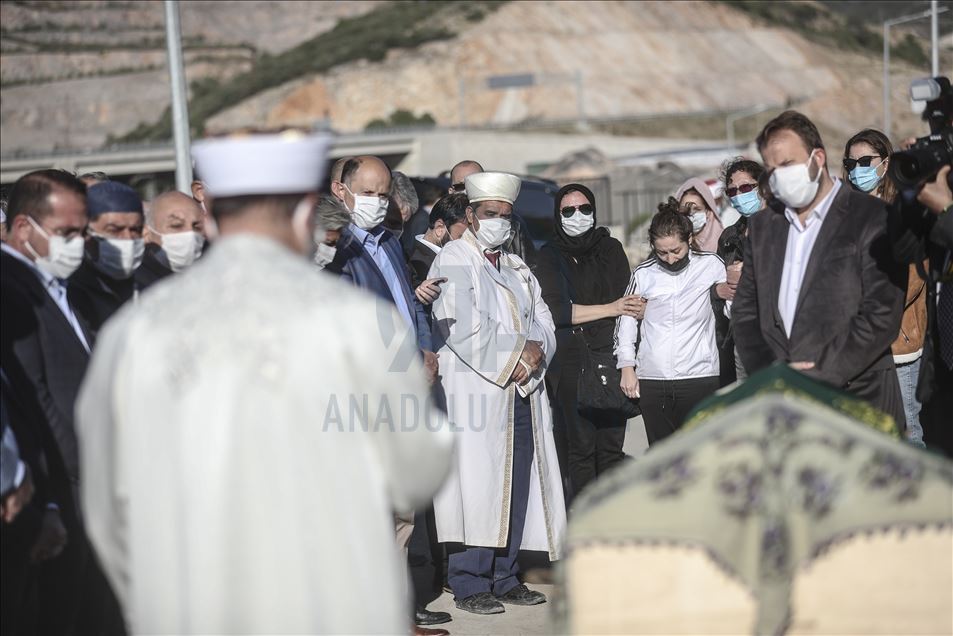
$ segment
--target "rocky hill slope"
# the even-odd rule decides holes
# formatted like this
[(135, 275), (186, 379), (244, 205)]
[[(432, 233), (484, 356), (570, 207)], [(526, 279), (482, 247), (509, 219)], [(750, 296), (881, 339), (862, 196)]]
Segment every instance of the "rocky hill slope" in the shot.
[[(379, 61), (360, 60), (302, 76), (239, 101), (204, 120), (206, 131), (219, 132), (239, 127), (312, 123), (326, 117), (338, 131), (355, 131), (400, 109), (432, 116), (438, 125), (507, 125), (555, 120), (628, 118), (660, 114), (708, 113), (716, 129), (697, 132), (697, 127), (673, 125), (658, 134), (724, 136), (723, 113), (764, 105), (778, 108), (793, 102), (819, 122), (830, 143), (840, 143), (860, 127), (882, 125), (881, 83), (882, 67), (878, 54), (837, 49), (726, 2), (508, 2), (471, 20), (464, 3), (456, 3), (455, 38), (432, 41), (412, 49), (391, 50)], [(2, 81), (0, 152), (95, 146), (157, 119), (169, 103), (161, 37), (162, 8), (159, 2), (2, 3)], [(182, 20), (190, 81), (242, 81), (264, 53), (275, 55), (330, 30), (342, 19), (363, 16), (382, 7), (370, 2), (226, 2), (184, 2)], [(905, 95), (909, 80), (927, 73), (901, 61), (892, 66), (894, 135), (919, 133), (922, 128)], [(532, 74), (533, 86), (490, 90), (490, 76)], [(108, 51), (95, 51), (96, 38), (111, 37)], [(953, 55), (947, 43), (941, 66), (949, 69)], [(95, 72), (100, 76), (61, 80), (63, 75)], [(756, 114), (738, 125), (759, 120)]]

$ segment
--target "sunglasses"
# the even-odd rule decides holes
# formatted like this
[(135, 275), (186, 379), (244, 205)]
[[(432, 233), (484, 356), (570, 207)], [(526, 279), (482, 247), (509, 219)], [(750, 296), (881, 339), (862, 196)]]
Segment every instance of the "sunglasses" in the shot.
[(577, 210), (585, 215), (591, 215), (594, 211), (594, 207), (589, 203), (576, 206), (568, 206), (561, 208), (560, 212), (563, 217), (568, 218), (572, 216)]
[(864, 156), (857, 159), (847, 158), (843, 158), (843, 166), (848, 172), (853, 170), (856, 166), (869, 167), (873, 160), (880, 159), (882, 158), (878, 156)]
[(452, 188), (454, 192), (463, 192), (465, 189), (465, 183), (461, 182), (460, 183), (456, 183), (451, 185), (451, 189)]
[(726, 188), (726, 194), (730, 197), (735, 197), (739, 193), (748, 193), (758, 188), (758, 185), (755, 183), (749, 183), (734, 187), (734, 186)]

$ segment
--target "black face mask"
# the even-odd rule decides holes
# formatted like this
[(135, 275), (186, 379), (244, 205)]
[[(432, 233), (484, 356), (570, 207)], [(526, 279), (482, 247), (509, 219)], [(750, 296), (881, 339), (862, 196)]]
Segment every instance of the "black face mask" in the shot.
[(685, 256), (673, 263), (669, 263), (659, 258), (658, 262), (661, 267), (666, 270), (673, 273), (678, 273), (685, 269), (689, 263), (689, 253), (687, 252)]

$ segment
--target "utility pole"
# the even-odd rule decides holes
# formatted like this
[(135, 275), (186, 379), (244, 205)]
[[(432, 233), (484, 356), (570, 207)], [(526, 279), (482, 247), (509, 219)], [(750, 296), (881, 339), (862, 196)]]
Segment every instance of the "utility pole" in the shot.
[(192, 169), (190, 151), (190, 132), (186, 86), (181, 43), (181, 35), (178, 0), (164, 0), (168, 61), (171, 89), (172, 122), (176, 162), (176, 189), (191, 196)]
[(939, 66), (939, 53), (938, 4), (938, 0), (931, 0), (931, 77), (936, 77), (940, 75)]

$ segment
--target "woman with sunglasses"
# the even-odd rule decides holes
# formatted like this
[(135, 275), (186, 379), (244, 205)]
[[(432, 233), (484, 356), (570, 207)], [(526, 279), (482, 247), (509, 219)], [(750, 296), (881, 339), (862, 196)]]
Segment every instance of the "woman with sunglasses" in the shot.
[(719, 363), (711, 295), (716, 287), (723, 286), (726, 280), (725, 265), (715, 253), (691, 250), (692, 224), (688, 217), (678, 212), (674, 205), (663, 204), (651, 222), (648, 235), (654, 255), (634, 269), (626, 292), (647, 298), (644, 316), (641, 320), (625, 315), (617, 320), (614, 351), (622, 373), (621, 388), (629, 398), (639, 398), (648, 440), (651, 446), (680, 429), (691, 409), (719, 388)]
[[(926, 296), (926, 281), (920, 277), (915, 264), (909, 267), (907, 291), (900, 331), (892, 346), (892, 351), (902, 395), (907, 425), (905, 436), (912, 444), (924, 447), (922, 426), (919, 421), (921, 406), (916, 394), (927, 319)], [(870, 193), (890, 204), (898, 196), (896, 187), (886, 174), (889, 164), (892, 147), (886, 135), (876, 129), (864, 129), (849, 139), (845, 147), (843, 163), (844, 176), (854, 189)]]
[(555, 197), (554, 229), (555, 237), (540, 250), (535, 273), (540, 284), (542, 295), (552, 314), (556, 327), (557, 350), (547, 372), (550, 395), (554, 396), (554, 429), (567, 502), (600, 474), (622, 460), (626, 420), (620, 415), (602, 411), (598, 416), (580, 415), (577, 406), (577, 383), (582, 365), (587, 356), (586, 347), (597, 351), (612, 352), (615, 318), (622, 315), (633, 316), (641, 309), (642, 301), (635, 295), (623, 296), (629, 277), (630, 267), (621, 243), (610, 236), (606, 227), (597, 227), (594, 194), (582, 184), (570, 184), (560, 189)]
[(764, 200), (759, 191), (759, 181), (764, 171), (763, 167), (755, 161), (741, 157), (727, 160), (722, 168), (722, 179), (729, 202), (741, 216), (737, 221), (723, 231), (719, 239), (717, 252), (726, 265), (727, 283), (730, 288), (729, 298), (714, 297), (720, 361), (720, 382), (723, 387), (747, 376), (736, 353), (730, 322), (730, 314), (733, 295), (741, 276), (743, 253), (743, 242), (746, 236), (750, 217), (764, 207)]

